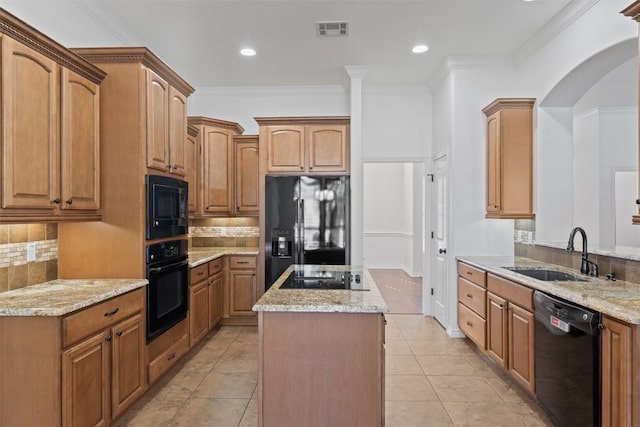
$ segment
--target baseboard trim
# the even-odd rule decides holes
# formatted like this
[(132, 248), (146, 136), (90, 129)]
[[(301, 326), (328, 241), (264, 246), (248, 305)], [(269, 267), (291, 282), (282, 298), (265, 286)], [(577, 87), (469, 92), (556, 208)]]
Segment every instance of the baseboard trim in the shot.
[(448, 327), (446, 330), (447, 334), (452, 338), (464, 338), (466, 337), (464, 333), (458, 328), (454, 328)]

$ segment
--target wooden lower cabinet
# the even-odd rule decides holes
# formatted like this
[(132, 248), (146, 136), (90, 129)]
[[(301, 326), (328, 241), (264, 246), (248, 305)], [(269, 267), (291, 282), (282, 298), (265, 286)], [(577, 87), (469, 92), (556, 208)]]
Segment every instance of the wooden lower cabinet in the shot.
[(258, 422), (260, 426), (303, 426), (307, 427), (342, 426), (384, 426), (384, 316), (379, 313), (324, 313), (302, 312), (259, 312)]
[(208, 313), (208, 277), (204, 281), (191, 285), (189, 289), (189, 339), (190, 347), (192, 347), (204, 337), (209, 330)]
[(601, 351), (602, 358), (601, 363), (602, 427), (622, 426), (640, 426), (638, 372), (638, 329), (637, 325), (632, 326), (606, 316), (602, 316)]
[(208, 288), (209, 308), (208, 313), (209, 329), (214, 328), (219, 323), (222, 318), (223, 308), (223, 271), (218, 271), (208, 278)]
[(110, 336), (109, 331), (104, 331), (63, 352), (62, 381), (62, 426), (107, 426), (111, 418), (109, 397), (110, 381)]
[(508, 338), (507, 330), (508, 326), (507, 305), (506, 300), (488, 291), (487, 296), (487, 352), (502, 368), (507, 368), (507, 358)]
[(535, 363), (534, 352), (535, 344), (534, 340), (535, 324), (533, 312), (533, 290), (519, 284), (492, 274), (487, 275), (487, 353), (504, 369), (508, 372), (512, 379), (533, 395), (535, 391), (535, 380), (534, 373)]
[(257, 324), (257, 314), (251, 310), (258, 300), (257, 277), (257, 257), (246, 255), (234, 255), (227, 257), (228, 269), (228, 279), (224, 286), (224, 306), (222, 323), (230, 325), (253, 325)]
[(509, 303), (508, 310), (508, 371), (512, 378), (519, 383), (533, 395), (535, 388), (534, 366), (535, 362), (534, 351), (535, 346), (534, 337), (534, 313), (523, 309), (516, 305)]
[(0, 425), (4, 427), (24, 426), (67, 427), (107, 426), (147, 390), (145, 355), (145, 329), (144, 312), (145, 288), (140, 288), (82, 310), (62, 316), (0, 317)]

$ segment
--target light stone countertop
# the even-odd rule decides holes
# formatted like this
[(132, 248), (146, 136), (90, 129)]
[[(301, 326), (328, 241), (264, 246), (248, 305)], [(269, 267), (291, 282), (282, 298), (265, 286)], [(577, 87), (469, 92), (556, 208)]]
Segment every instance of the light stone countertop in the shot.
[(148, 284), (147, 279), (77, 279), (69, 280), (59, 279), (11, 291), (0, 293), (0, 316), (61, 316), (142, 287)]
[(279, 289), (289, 275), (295, 268), (300, 266), (292, 265), (278, 278), (253, 307), (253, 311), (284, 312), (340, 312), (363, 313), (384, 313), (389, 311), (388, 307), (385, 302), (368, 270), (349, 266), (321, 265), (314, 266), (306, 265), (304, 267), (317, 271), (337, 270), (342, 271), (363, 271), (363, 284), (370, 290), (347, 290)]
[[(640, 284), (620, 280), (609, 281), (602, 277), (595, 278), (583, 275), (578, 271), (521, 257), (460, 256), (456, 259), (501, 277), (514, 281), (531, 288), (547, 293), (592, 309), (632, 324), (640, 324)], [(530, 267), (539, 268), (546, 267), (572, 274), (586, 280), (581, 282), (573, 281), (542, 281), (508, 270), (502, 267)]]
[(259, 251), (257, 247), (194, 247), (188, 250), (189, 262), (189, 268), (197, 267), (197, 266), (227, 255), (259, 255)]

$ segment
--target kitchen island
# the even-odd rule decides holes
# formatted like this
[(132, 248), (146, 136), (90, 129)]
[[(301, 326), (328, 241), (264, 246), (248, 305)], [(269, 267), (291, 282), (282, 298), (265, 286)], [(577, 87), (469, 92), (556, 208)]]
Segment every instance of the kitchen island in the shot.
[[(384, 426), (384, 314), (388, 309), (375, 283), (367, 270), (358, 269), (360, 283), (352, 289), (313, 289), (307, 288), (285, 289), (281, 288), (289, 276), (302, 266), (290, 266), (253, 307), (258, 313), (259, 333), (259, 376), (258, 393), (260, 426), (352, 426), (357, 425)], [(346, 273), (357, 270), (349, 266), (305, 266), (305, 274), (342, 271)], [(355, 274), (346, 277), (355, 281)]]

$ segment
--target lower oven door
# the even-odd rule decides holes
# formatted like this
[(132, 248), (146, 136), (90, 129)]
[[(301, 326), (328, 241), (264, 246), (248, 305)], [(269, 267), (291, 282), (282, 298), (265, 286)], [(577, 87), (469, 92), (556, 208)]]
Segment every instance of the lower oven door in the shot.
[(147, 342), (151, 341), (186, 317), (188, 306), (188, 262), (185, 256), (180, 259), (149, 265), (147, 275), (149, 283), (147, 289)]

